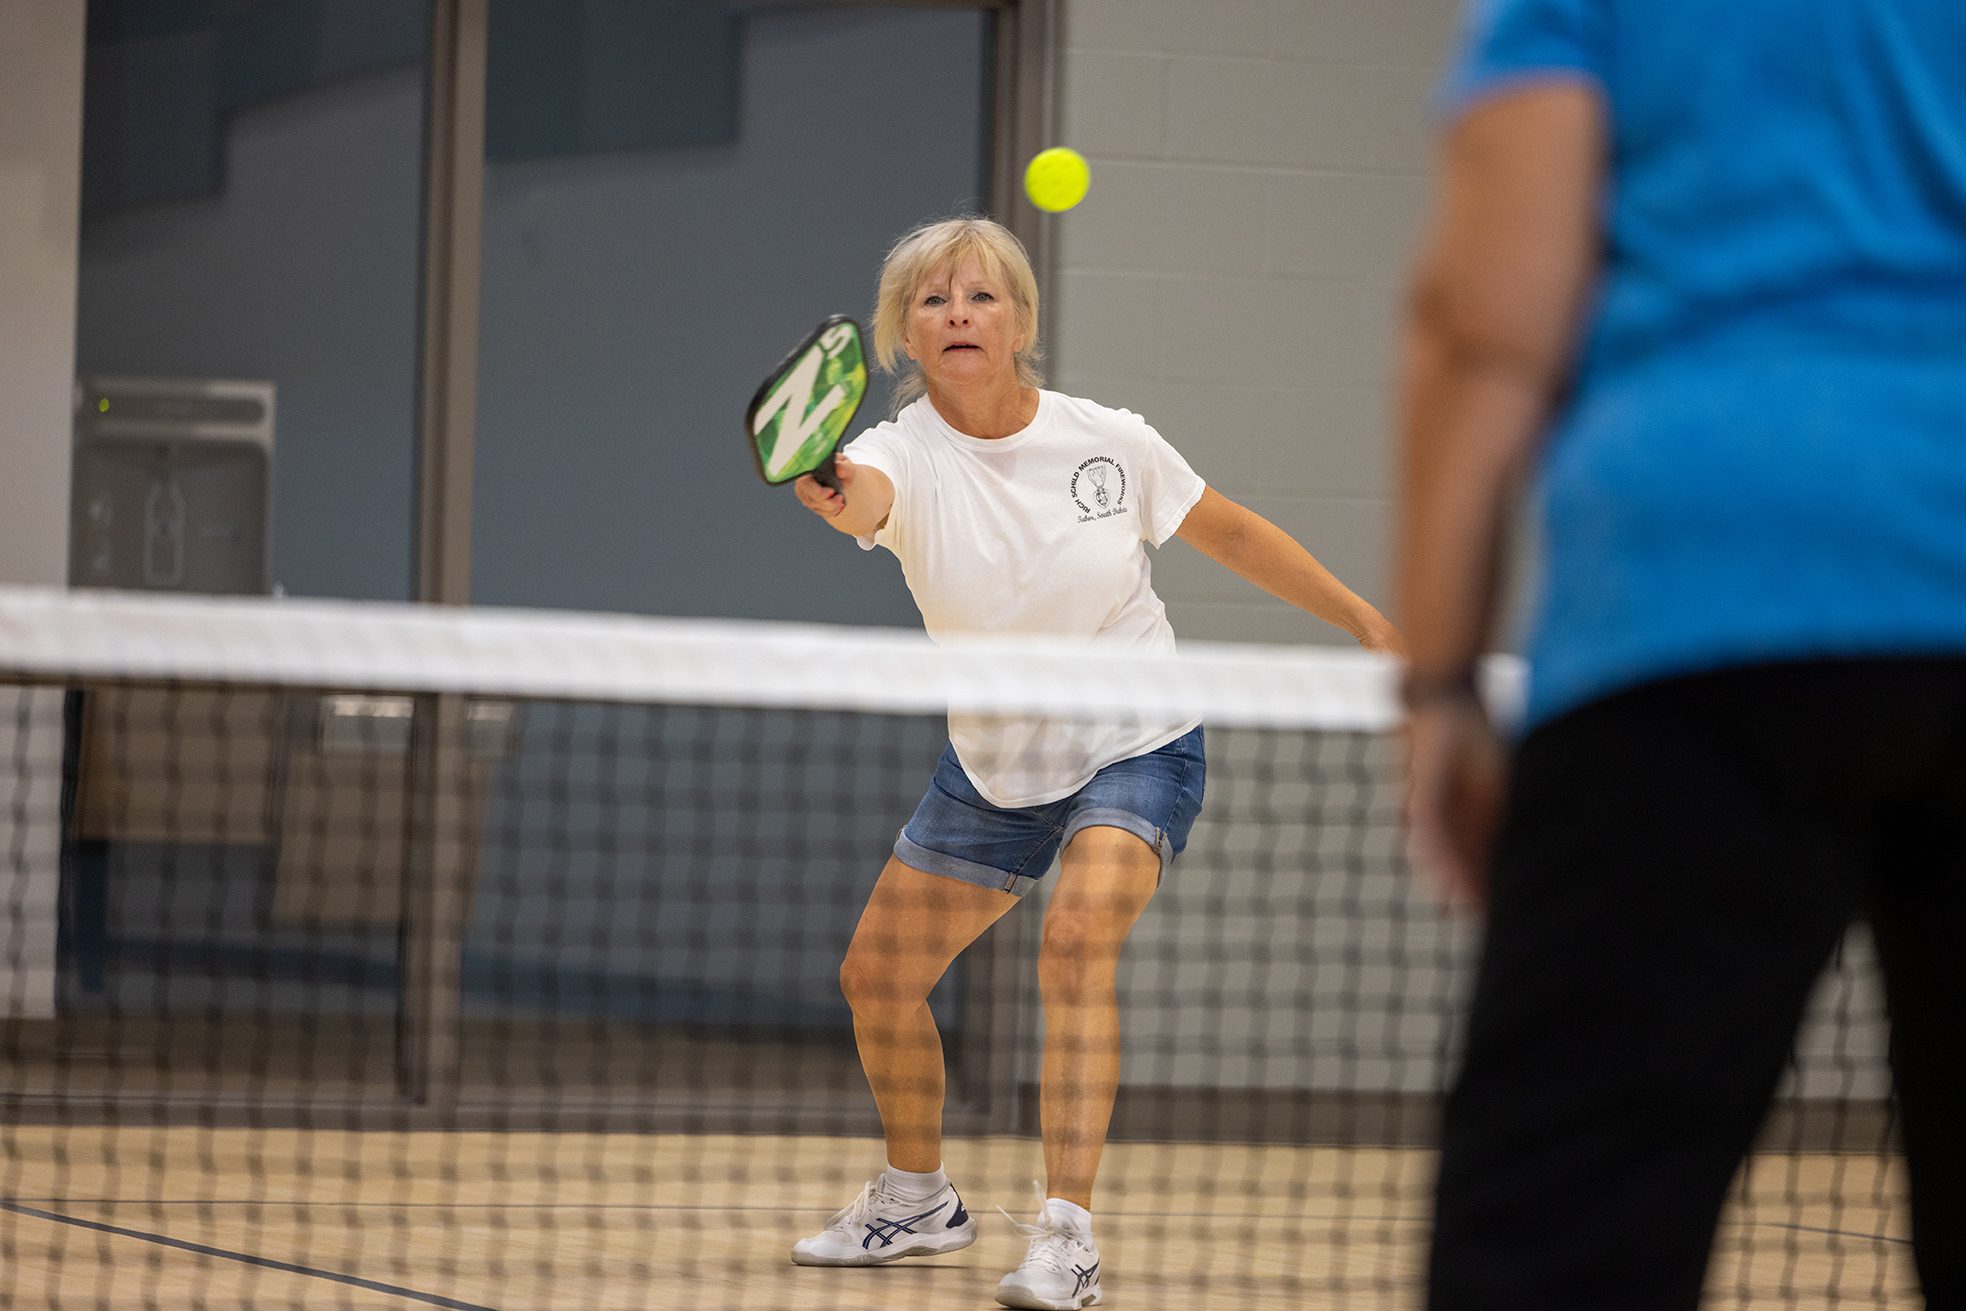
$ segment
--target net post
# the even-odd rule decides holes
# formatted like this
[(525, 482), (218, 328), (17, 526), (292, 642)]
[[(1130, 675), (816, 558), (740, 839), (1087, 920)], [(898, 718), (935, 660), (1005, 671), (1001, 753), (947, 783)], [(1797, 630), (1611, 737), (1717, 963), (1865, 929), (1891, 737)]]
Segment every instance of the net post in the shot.
[(425, 131), (424, 258), (421, 319), (413, 579), (417, 601), (462, 605), (469, 599), (479, 305), (479, 271), (483, 202), (488, 0), (438, 0), (433, 4)]
[[(425, 247), (419, 376), (418, 455), (414, 558), (416, 599), (433, 604), (468, 604), (478, 318), (478, 267), (483, 206), (487, 0), (438, 0), (433, 4), (425, 124)], [(462, 697), (428, 695), (417, 698), (408, 784), (416, 806), (406, 835), (401, 1083), (411, 1102), (442, 1119), (455, 1112), (460, 1082), (459, 1013), (462, 933), (474, 852), (468, 824)]]
[(443, 1121), (456, 1111), (461, 1083), (462, 947), (476, 857), (467, 772), (464, 698), (453, 695), (418, 696), (412, 739), (409, 785), (413, 802), (406, 834), (404, 932), (405, 997), (402, 1051), (404, 1091), (415, 1106)]

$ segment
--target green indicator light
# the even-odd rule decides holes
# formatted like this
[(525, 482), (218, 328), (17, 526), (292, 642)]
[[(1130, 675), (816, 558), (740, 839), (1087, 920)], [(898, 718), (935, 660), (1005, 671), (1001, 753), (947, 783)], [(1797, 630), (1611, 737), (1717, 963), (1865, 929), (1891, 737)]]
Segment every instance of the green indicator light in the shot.
[(110, 402), (108, 398), (100, 398), (98, 404), (98, 409), (100, 413), (107, 413), (110, 408)]

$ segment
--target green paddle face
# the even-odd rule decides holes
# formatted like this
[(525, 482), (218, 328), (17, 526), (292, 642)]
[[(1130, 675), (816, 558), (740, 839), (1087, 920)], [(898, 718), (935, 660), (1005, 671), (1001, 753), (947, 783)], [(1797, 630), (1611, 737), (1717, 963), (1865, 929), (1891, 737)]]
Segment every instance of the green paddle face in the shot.
[(761, 474), (768, 483), (781, 484), (811, 472), (830, 487), (834, 452), (865, 394), (868, 379), (861, 330), (851, 318), (836, 315), (823, 322), (767, 378), (747, 409), (745, 424)]

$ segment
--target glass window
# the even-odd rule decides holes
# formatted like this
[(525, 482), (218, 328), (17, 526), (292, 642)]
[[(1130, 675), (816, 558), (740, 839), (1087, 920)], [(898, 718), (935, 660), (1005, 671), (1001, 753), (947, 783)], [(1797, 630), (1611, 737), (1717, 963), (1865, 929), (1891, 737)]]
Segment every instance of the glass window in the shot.
[[(130, 405), (161, 406), (154, 388), (121, 386), (125, 380), (159, 381), (180, 408), (215, 379), (262, 384), (247, 395), (271, 398), (265, 467), (259, 474), (198, 445), (196, 430), (109, 422), (79, 468), (73, 581), (187, 590), (263, 590), (366, 599), (406, 599), (412, 594), (411, 531), (428, 4), (391, 0), (271, 0), (249, 5), (170, 0), (90, 0), (88, 23), (77, 343), (78, 373), (108, 389), (89, 401), (113, 421)], [(160, 440), (132, 450), (146, 431)]]
[[(583, 26), (544, 38), (536, 4), (494, 0), (491, 10), (472, 593), (474, 601), (654, 613), (913, 625), (919, 622), (891, 557), (868, 556), (813, 522), (788, 489), (763, 486), (742, 441), (741, 414), (760, 380), (814, 323), (834, 312), (868, 320), (880, 258), (916, 222), (983, 207), (989, 168), (993, 17), (980, 11), (852, 6), (776, 8), (667, 3), (579, 5)], [(887, 392), (877, 385), (860, 414), (869, 424), (886, 413)]]
[[(398, 0), (92, 0), (88, 7), (77, 332), (78, 414), (70, 570), (78, 585), (405, 600), (412, 594), (412, 523), (429, 4)], [(126, 688), (72, 694), (64, 716), (75, 789), (65, 800), (74, 849), (63, 871), (57, 1003), (72, 1044), (157, 1069), (163, 1088), (186, 1090), (185, 1069), (203, 1069), (201, 1092), (336, 1093), (335, 1080), (360, 1097), (395, 1087), (407, 747), (391, 740), (330, 747), (323, 698), (269, 689)]]

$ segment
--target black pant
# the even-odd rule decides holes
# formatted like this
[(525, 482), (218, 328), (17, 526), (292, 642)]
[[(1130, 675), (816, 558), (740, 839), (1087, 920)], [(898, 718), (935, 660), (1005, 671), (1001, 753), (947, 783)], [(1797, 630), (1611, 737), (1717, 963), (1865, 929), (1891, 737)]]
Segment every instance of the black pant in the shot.
[(1869, 917), (1884, 968), (1918, 1271), (1930, 1308), (1966, 1309), (1966, 660), (1863, 660), (1762, 666), (1662, 682), (1607, 698), (1538, 729), (1520, 747), (1492, 878), (1492, 897), (1462, 1068), (1446, 1106), (1429, 1286), (1434, 1311), (1695, 1307), (1727, 1186), (1755, 1136), (1789, 1053), (1811, 986), (1853, 917)]

